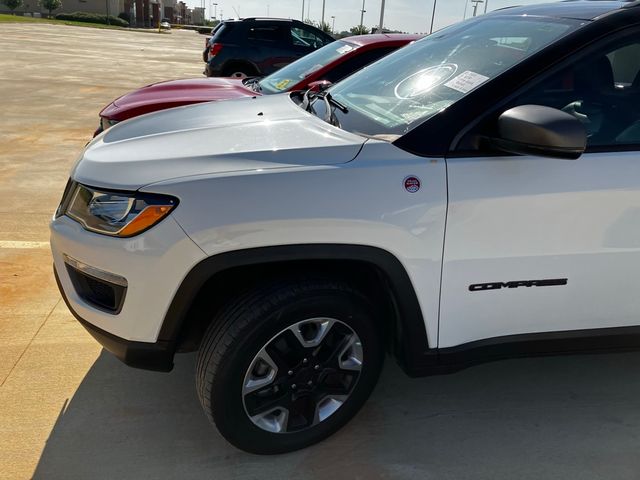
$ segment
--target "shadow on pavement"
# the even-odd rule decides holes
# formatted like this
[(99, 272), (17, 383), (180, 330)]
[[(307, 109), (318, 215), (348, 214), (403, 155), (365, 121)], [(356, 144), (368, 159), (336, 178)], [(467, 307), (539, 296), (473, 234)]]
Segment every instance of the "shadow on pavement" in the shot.
[(361, 413), (342, 431), (319, 445), (287, 455), (264, 457), (245, 454), (228, 445), (207, 421), (196, 398), (193, 375), (195, 355), (178, 355), (175, 371), (165, 374), (130, 369), (103, 351), (52, 430), (35, 473), (36, 479), (223, 479), (352, 478), (461, 479), (465, 478), (508, 479), (605, 479), (639, 478), (640, 470), (640, 354), (622, 354), (513, 360), (482, 365), (448, 376), (409, 379), (389, 360), (376, 391)]

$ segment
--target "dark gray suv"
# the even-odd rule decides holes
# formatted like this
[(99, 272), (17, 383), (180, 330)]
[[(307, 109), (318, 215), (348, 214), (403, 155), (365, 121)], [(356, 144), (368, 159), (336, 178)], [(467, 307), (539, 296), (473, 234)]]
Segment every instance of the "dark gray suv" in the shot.
[(247, 18), (239, 20), (225, 20), (213, 30), (203, 53), (203, 59), (206, 63), (205, 75), (229, 77), (264, 76), (270, 74), (301, 57), (333, 41), (333, 37), (312, 26), (296, 20), (265, 18)]

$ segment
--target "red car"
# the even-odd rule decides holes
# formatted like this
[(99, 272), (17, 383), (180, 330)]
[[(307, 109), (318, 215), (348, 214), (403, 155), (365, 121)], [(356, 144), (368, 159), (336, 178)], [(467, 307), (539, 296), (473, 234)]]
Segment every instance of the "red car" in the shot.
[(169, 108), (190, 104), (307, 89), (336, 82), (397, 49), (420, 38), (420, 35), (394, 34), (375, 34), (349, 37), (333, 42), (307, 55), (264, 78), (247, 78), (243, 79), (218, 77), (167, 81), (150, 85), (131, 92), (113, 101), (100, 112), (100, 124), (94, 135), (121, 121), (140, 115)]

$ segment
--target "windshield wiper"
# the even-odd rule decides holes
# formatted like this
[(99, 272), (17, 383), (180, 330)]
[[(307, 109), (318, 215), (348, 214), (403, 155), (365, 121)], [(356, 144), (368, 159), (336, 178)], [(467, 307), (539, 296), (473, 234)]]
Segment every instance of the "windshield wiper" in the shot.
[(314, 92), (309, 89), (304, 94), (302, 103), (299, 105), (305, 110), (315, 114), (312, 107), (313, 100), (322, 99), (325, 105), (325, 110), (324, 121), (335, 126), (339, 126), (339, 122), (335, 114), (335, 108), (346, 114), (349, 112), (348, 108), (340, 102), (332, 97), (329, 91), (318, 92)]
[(302, 101), (300, 105), (305, 111), (312, 112), (311, 105), (312, 95), (315, 93), (310, 89), (309, 89), (304, 92), (302, 99)]
[(321, 92), (320, 95), (322, 95), (326, 102), (330, 103), (332, 105), (342, 112), (346, 114), (349, 112), (348, 108), (343, 104), (337, 100), (333, 98), (330, 92), (326, 91), (325, 92)]
[(323, 99), (325, 106), (325, 112), (324, 121), (330, 124), (335, 126), (340, 127), (340, 123), (336, 115), (335, 116), (335, 111), (332, 107), (332, 105), (344, 113), (348, 113), (348, 109), (343, 105), (332, 97), (329, 92), (325, 92), (324, 94), (319, 97)]
[(244, 80), (243, 84), (250, 87), (254, 92), (261, 92), (262, 90), (260, 83), (261, 77), (255, 77)]

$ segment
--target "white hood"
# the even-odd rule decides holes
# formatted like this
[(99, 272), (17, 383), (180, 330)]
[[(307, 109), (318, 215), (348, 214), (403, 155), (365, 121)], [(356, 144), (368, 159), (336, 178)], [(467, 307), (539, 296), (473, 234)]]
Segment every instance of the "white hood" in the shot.
[(297, 106), (287, 94), (281, 94), (201, 104), (170, 109), (135, 118), (112, 127), (89, 144), (77, 164), (72, 175), (76, 181), (98, 187), (128, 190), (135, 190), (148, 184), (185, 176), (262, 169), (347, 163), (355, 158), (366, 139), (334, 127)]

